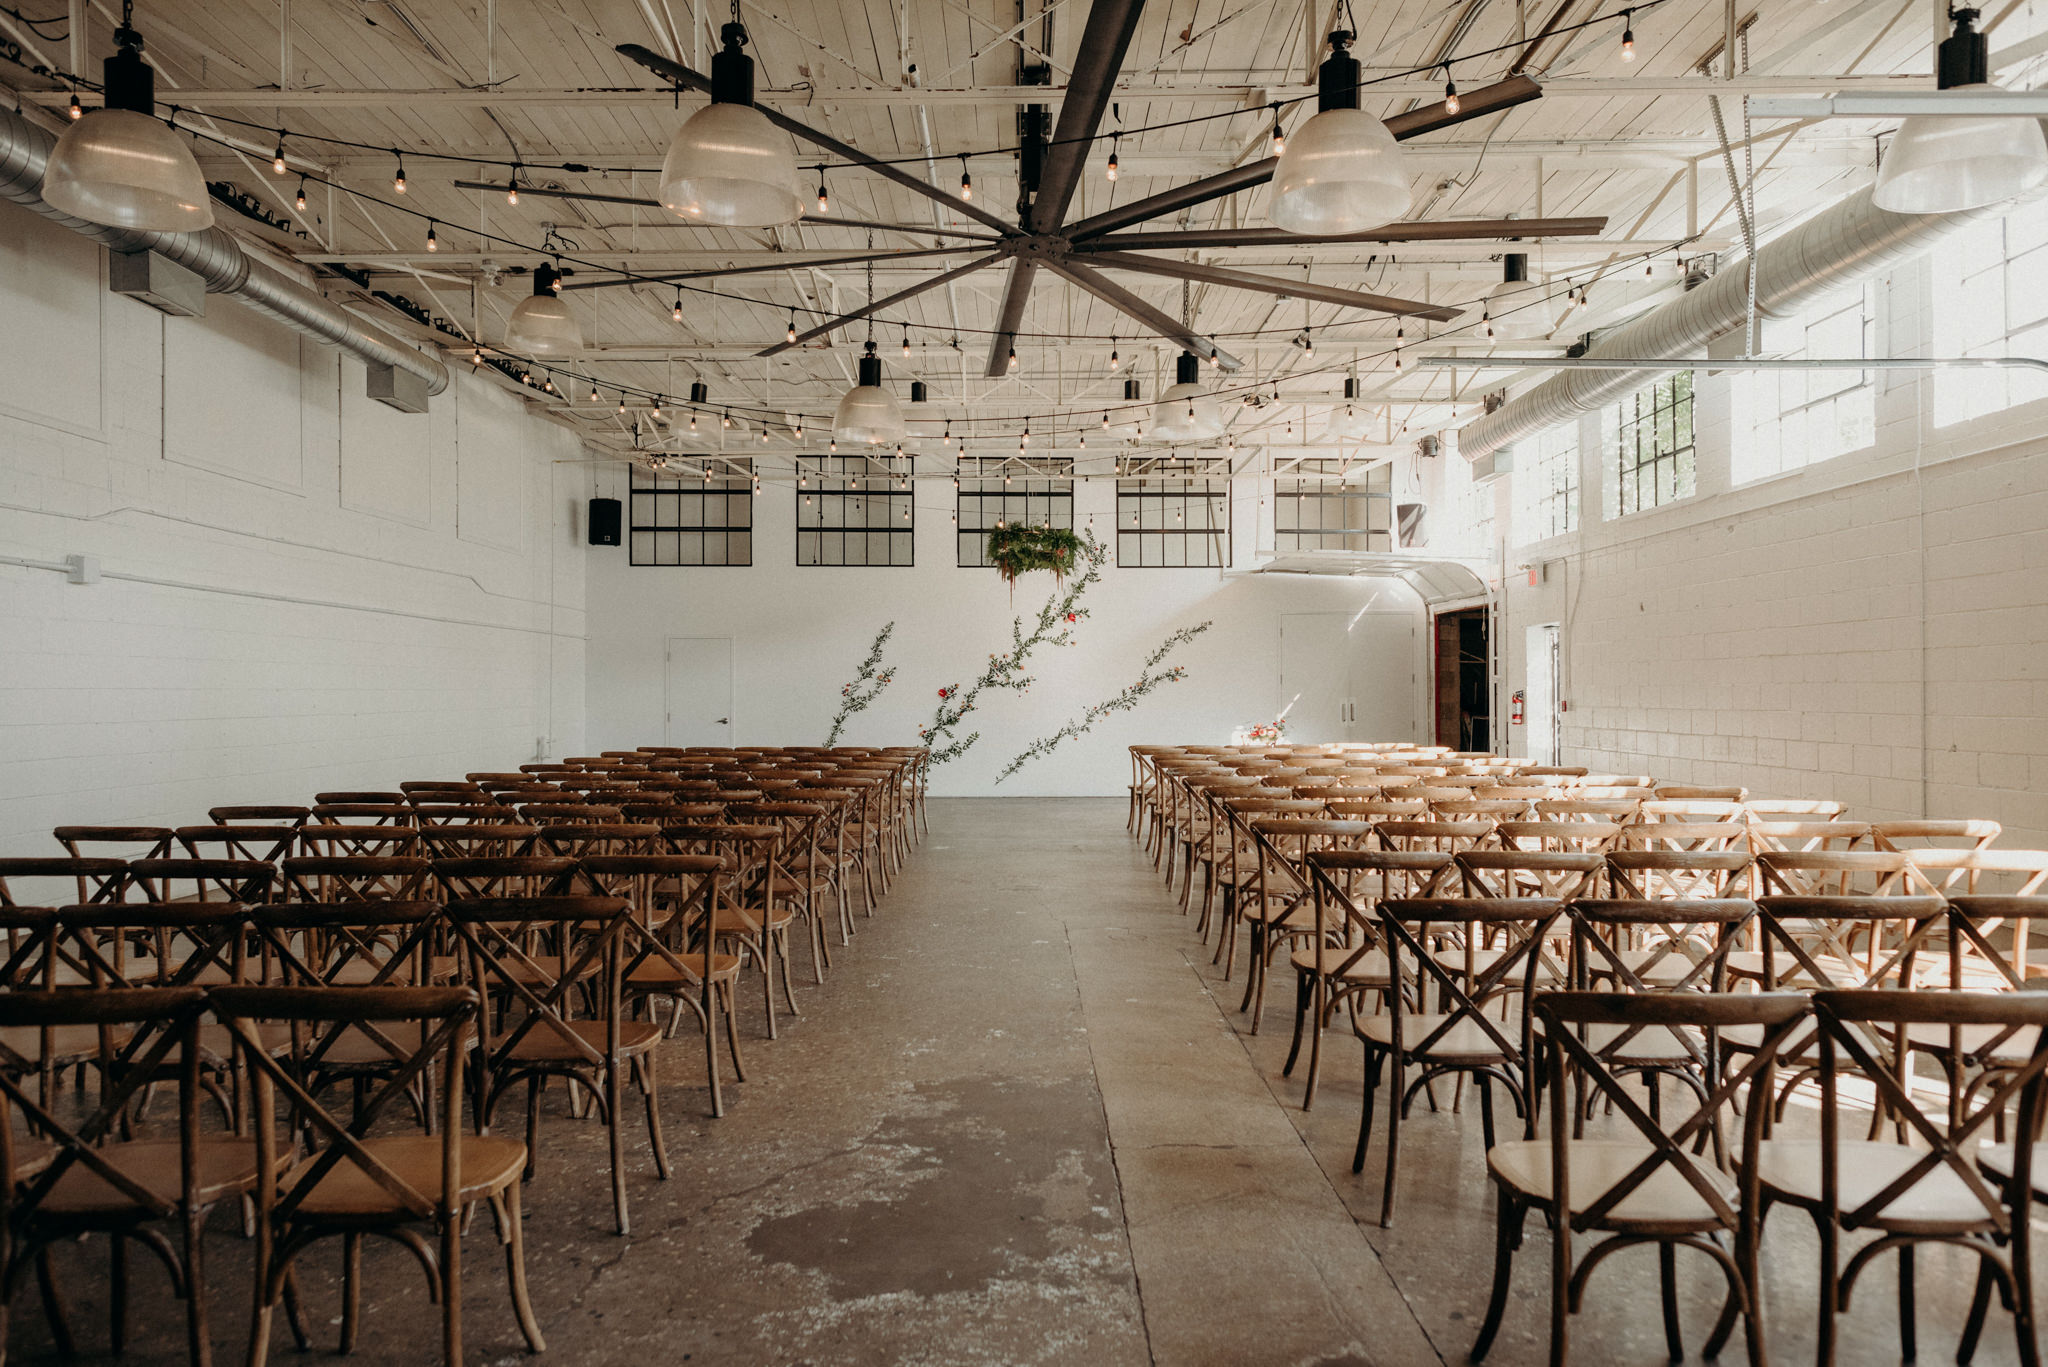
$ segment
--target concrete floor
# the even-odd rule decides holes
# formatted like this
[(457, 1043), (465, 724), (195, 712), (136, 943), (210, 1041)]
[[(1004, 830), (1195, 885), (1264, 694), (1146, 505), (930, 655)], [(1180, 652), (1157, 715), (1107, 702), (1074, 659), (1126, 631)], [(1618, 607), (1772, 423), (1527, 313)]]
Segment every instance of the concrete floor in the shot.
[[(1125, 835), (1120, 800), (957, 800), (932, 803), (932, 834), (822, 986), (798, 986), (803, 1016), (772, 1043), (760, 1038), (758, 996), (745, 994), (751, 1081), (728, 1087), (728, 1116), (709, 1120), (694, 1045), (679, 1041), (663, 1059), (663, 1107), (675, 1177), (656, 1181), (641, 1130), (630, 1128), (632, 1236), (611, 1233), (602, 1131), (553, 1109), (544, 1124), (540, 1173), (527, 1191), (528, 1265), (549, 1352), (529, 1359), (513, 1325), (487, 1220), (465, 1245), (469, 1360), (578, 1367), (639, 1362), (802, 1364), (1100, 1363), (1385, 1365), (1463, 1362), (1489, 1287), (1494, 1218), (1476, 1117), (1419, 1113), (1405, 1132), (1400, 1217), (1392, 1230), (1378, 1228), (1379, 1168), (1349, 1172), (1359, 1099), (1358, 1054), (1345, 1031), (1332, 1031), (1316, 1110), (1301, 1112), (1299, 1080), (1282, 1079), (1292, 995), (1282, 986), (1257, 1037), (1149, 863)], [(1663, 1363), (1650, 1254), (1610, 1262), (1595, 1280), (1574, 1335), (1581, 1363)], [(433, 1361), (436, 1317), (409, 1254), (391, 1245), (369, 1248), (362, 1362)], [(1797, 1216), (1779, 1215), (1768, 1238), (1772, 1353), (1781, 1363), (1812, 1360), (1813, 1242)], [(1548, 1241), (1532, 1227), (1494, 1363), (1517, 1367), (1545, 1360)], [(208, 1247), (220, 1361), (245, 1353), (246, 1254), (228, 1221), (216, 1219)], [(181, 1313), (156, 1272), (139, 1264), (128, 1364), (182, 1363)], [(1971, 1283), (1961, 1260), (1929, 1255), (1921, 1261), (1921, 1351), (1949, 1358)], [(62, 1277), (87, 1362), (106, 1355), (103, 1245), (61, 1250)], [(1884, 1268), (1845, 1321), (1841, 1363), (1897, 1361), (1895, 1300)], [(318, 1248), (301, 1265), (319, 1353), (333, 1349), (336, 1248)], [(54, 1357), (33, 1289), (15, 1297), (9, 1343), (18, 1363)], [(1719, 1302), (1713, 1273), (1680, 1264), (1694, 1351)], [(2015, 1362), (2010, 1320), (1995, 1313), (1977, 1362)], [(280, 1327), (273, 1361), (295, 1360)]]

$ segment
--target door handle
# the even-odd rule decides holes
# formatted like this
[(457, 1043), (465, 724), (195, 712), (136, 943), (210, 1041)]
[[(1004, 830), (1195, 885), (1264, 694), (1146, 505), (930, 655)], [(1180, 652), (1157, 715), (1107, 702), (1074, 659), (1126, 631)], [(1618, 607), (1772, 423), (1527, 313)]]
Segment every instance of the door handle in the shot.
[(718, 718), (713, 724), (725, 725), (730, 723), (728, 718)]

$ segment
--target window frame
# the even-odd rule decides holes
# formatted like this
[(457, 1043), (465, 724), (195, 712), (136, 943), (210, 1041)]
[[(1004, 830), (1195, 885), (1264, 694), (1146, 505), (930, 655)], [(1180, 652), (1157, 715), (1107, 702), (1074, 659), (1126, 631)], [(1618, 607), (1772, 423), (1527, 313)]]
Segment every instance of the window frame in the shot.
[[(1693, 370), (1666, 372), (1603, 410), (1602, 454), (1614, 486), (1609, 506), (1616, 519), (1670, 506), (1698, 495), (1696, 390)], [(1671, 473), (1671, 494), (1663, 495), (1659, 467), (1668, 463)], [(1669, 437), (1660, 435), (1662, 417), (1671, 417)], [(1650, 456), (1644, 460), (1643, 429), (1648, 430)], [(1648, 470), (1650, 498), (1643, 498), (1644, 473)], [(1684, 440), (1678, 440), (1681, 414)], [(1646, 395), (1651, 399), (1646, 409), (1643, 402)]]
[[(1075, 491), (1074, 459), (1066, 457), (1023, 458), (1019, 457), (962, 456), (957, 465), (954, 523), (957, 568), (996, 568), (987, 557), (987, 534), (1011, 521), (1007, 506), (995, 520), (986, 520), (988, 500), (1002, 504), (1023, 503), (1021, 522), (1074, 531)], [(1033, 519), (1033, 503), (1046, 502), (1044, 523)], [(979, 524), (969, 522), (969, 500), (984, 520)], [(1014, 481), (1021, 475), (1023, 488), (1002, 483), (1006, 475)], [(974, 546), (977, 558), (968, 558), (969, 546)]]
[[(1378, 461), (1359, 469), (1356, 462), (1341, 459), (1309, 458), (1273, 479), (1273, 554), (1288, 554), (1321, 550), (1382, 552), (1394, 550), (1397, 537), (1391, 461)], [(1319, 526), (1303, 527), (1301, 514), (1313, 507), (1319, 510)], [(1385, 526), (1373, 526), (1374, 504), (1383, 506)], [(1355, 507), (1363, 507), (1365, 526), (1350, 526)], [(1331, 527), (1327, 516), (1333, 505), (1339, 510), (1339, 526)], [(1290, 512), (1294, 526), (1282, 526)], [(1367, 476), (1366, 482), (1355, 482), (1360, 474)]]
[[(1193, 473), (1195, 463), (1185, 459), (1170, 459), (1152, 462), (1144, 474), (1120, 476), (1116, 482), (1115, 526), (1117, 567), (1121, 569), (1231, 569), (1234, 510), (1230, 479), (1175, 477)], [(1126, 538), (1158, 538), (1163, 548), (1171, 537), (1179, 540), (1183, 548), (1182, 564), (1168, 564), (1163, 552), (1160, 564), (1144, 564), (1142, 555), (1128, 560), (1125, 555)], [(1216, 500), (1208, 506), (1212, 514), (1220, 504), (1222, 526), (1196, 529), (1185, 521), (1190, 499)], [(1205, 548), (1203, 561), (1188, 564), (1184, 547), (1198, 539)], [(1175, 511), (1182, 517), (1178, 527), (1166, 524), (1166, 516)], [(1148, 506), (1160, 509), (1156, 519), (1147, 513)], [(1210, 557), (1220, 545), (1221, 562)], [(1144, 542), (1132, 541), (1133, 549)]]
[[(800, 473), (801, 484), (792, 490), (796, 517), (794, 559), (799, 568), (915, 568), (915, 485), (903, 490), (892, 486), (907, 476), (907, 471), (890, 472), (887, 460), (856, 454), (804, 458)], [(873, 535), (889, 535), (890, 559), (881, 563), (868, 558)], [(841, 559), (834, 561), (823, 558), (824, 537), (839, 534)], [(860, 532), (862, 559), (846, 560), (847, 537)], [(842, 521), (833, 526), (823, 525), (828, 500), (836, 501)], [(857, 524), (845, 520), (850, 502), (859, 499), (863, 521)], [(805, 560), (806, 538), (815, 538), (819, 558)], [(879, 524), (873, 520), (873, 500), (884, 500), (886, 509)], [(879, 479), (884, 487), (877, 491), (853, 485)], [(907, 560), (894, 559), (897, 545), (907, 546)], [(898, 519), (899, 509), (908, 515)]]
[[(708, 459), (697, 470), (657, 470), (632, 462), (627, 497), (626, 536), (629, 568), (750, 568), (753, 564), (755, 474), (751, 458), (721, 459), (727, 470), (705, 481), (703, 474), (713, 470)], [(708, 551), (712, 536), (722, 537), (723, 559), (681, 559), (684, 537), (697, 536), (700, 556)], [(723, 501), (725, 521), (713, 526), (704, 522), (706, 501), (715, 495)], [(677, 559), (658, 558), (663, 536), (676, 536)], [(732, 537), (745, 535), (746, 558), (731, 559)], [(743, 498), (744, 524), (733, 524), (730, 519), (734, 498)], [(673, 507), (677, 521), (669, 523), (658, 520), (664, 508)], [(693, 524), (682, 520), (686, 511), (694, 505), (701, 520)], [(656, 558), (641, 559), (643, 543), (656, 553)], [(643, 521), (643, 510), (657, 521)]]

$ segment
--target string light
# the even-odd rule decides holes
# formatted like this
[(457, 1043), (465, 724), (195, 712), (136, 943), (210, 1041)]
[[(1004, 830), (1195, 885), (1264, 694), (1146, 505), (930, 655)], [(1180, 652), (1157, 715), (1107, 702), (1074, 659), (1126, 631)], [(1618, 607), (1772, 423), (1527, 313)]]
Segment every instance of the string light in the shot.
[(826, 187), (824, 166), (820, 165), (819, 170), (819, 181), (817, 197), (818, 213), (823, 214), (829, 211), (829, 201)]
[(794, 429), (794, 439), (800, 443), (803, 439), (803, 427), (800, 418), (796, 423)]
[(518, 205), (519, 173), (522, 167), (516, 163), (508, 180), (507, 195), (507, 204), (512, 205)]
[(426, 251), (431, 252), (438, 252), (437, 225), (435, 220), (430, 220), (426, 238)]
[(1219, 350), (1216, 346), (1212, 345), (1208, 359), (1212, 369), (1220, 368), (1220, 355)]
[(1634, 62), (1636, 56), (1634, 36), (1632, 26), (1633, 9), (1623, 10), (1624, 28), (1620, 51), (1620, 60), (1626, 63)]
[(83, 114), (82, 106), (75, 89), (70, 97), (68, 109), (69, 118), (74, 121), (81, 119)]
[(1106, 411), (1102, 414), (1100, 426), (1103, 430), (1107, 430), (1110, 425), (1109, 416)]
[(1118, 139), (1113, 136), (1112, 149), (1106, 167), (1106, 179), (1114, 183), (1118, 178), (1119, 172)]
[(793, 344), (797, 339), (797, 334), (795, 314), (793, 307), (790, 312), (788, 325), (786, 333), (786, 342)]
[[(280, 128), (272, 165), (273, 173), (280, 175), (284, 174), (287, 168), (285, 159), (284, 140), (284, 132)], [(74, 95), (73, 101), (75, 109), (76, 99)]]
[(732, 421), (730, 417), (729, 410), (722, 411), (722, 429), (730, 429), (732, 425)]
[(626, 397), (624, 391), (621, 391), (617, 406), (617, 414), (623, 416), (627, 413)]
[(656, 396), (651, 406), (650, 412), (651, 416), (657, 419), (662, 418), (662, 401), (660, 396)]
[(902, 336), (902, 354), (903, 358), (908, 359), (912, 353), (911, 343), (908, 335), (907, 324)]
[(481, 347), (477, 347), (473, 349), (472, 362), (473, 366), (480, 366), (485, 358)]
[(394, 156), (396, 160), (396, 168), (393, 183), (394, 193), (403, 194), (407, 192), (407, 185), (402, 155), (394, 149)]
[(1008, 350), (1007, 367), (1008, 371), (1012, 373), (1016, 372), (1019, 366), (1019, 360), (1013, 344)]
[(1445, 63), (1443, 68), (1446, 78), (1446, 93), (1444, 102), (1445, 112), (1450, 115), (1456, 115), (1460, 110), (1461, 106), (1455, 82), (1452, 78), (1450, 63)]
[(694, 410), (691, 413), (689, 424), (689, 431), (694, 434), (698, 431), (697, 416)]
[(1270, 142), (1269, 155), (1276, 157), (1283, 155), (1285, 148), (1285, 136), (1280, 120), (1281, 105), (1276, 102), (1272, 105), (1274, 120)]
[(590, 388), (589, 401), (592, 405), (601, 402), (599, 392), (594, 382)]
[(302, 176), (298, 188), (295, 198), (295, 208), (302, 213), (306, 210), (307, 205), (305, 177)]
[(971, 176), (968, 167), (968, 160), (966, 154), (962, 154), (960, 158), (962, 165), (962, 173), (960, 185), (960, 197), (964, 200), (971, 200), (973, 192)]
[(1113, 372), (1119, 370), (1121, 364), (1119, 355), (1113, 340), (1112, 351), (1109, 360), (1109, 369)]

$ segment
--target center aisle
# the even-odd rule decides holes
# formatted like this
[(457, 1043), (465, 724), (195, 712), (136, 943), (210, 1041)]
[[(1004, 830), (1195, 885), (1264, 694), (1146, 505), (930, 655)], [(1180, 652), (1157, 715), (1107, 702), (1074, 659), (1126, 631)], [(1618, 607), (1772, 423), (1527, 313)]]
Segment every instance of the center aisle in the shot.
[[(603, 1166), (594, 1128), (552, 1117), (544, 1164), (529, 1201), (529, 1237), (588, 1270), (534, 1288), (553, 1363), (765, 1363), (1366, 1364), (1395, 1367), (1439, 1362), (1361, 1231), (1276, 1102), (1194, 965), (1196, 944), (1144, 855), (1124, 836), (1121, 800), (934, 800), (930, 833), (820, 987), (798, 986), (803, 1015), (777, 1042), (747, 1039), (750, 1082), (729, 1087), (726, 1119), (704, 1118), (702, 1088), (673, 1066), (662, 1079), (676, 1178), (634, 1183), (635, 1236), (619, 1240), (598, 1227)], [(472, 1257), (470, 1326), (477, 1343), (513, 1352), (497, 1270), (482, 1245)], [(374, 1335), (404, 1330), (395, 1304), (371, 1317)], [(409, 1295), (394, 1263), (378, 1290)]]

